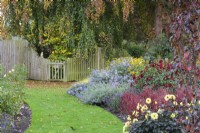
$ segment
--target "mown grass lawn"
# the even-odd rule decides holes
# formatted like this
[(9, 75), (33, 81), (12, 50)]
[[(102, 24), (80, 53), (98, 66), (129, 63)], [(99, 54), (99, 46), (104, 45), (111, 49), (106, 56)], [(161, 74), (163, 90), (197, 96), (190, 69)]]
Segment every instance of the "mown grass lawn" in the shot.
[(94, 106), (86, 105), (82, 103), (76, 98), (66, 94), (66, 89), (62, 88), (41, 88), (33, 87), (35, 88), (30, 88), (26, 90), (27, 97), (26, 101), (30, 106), (32, 110), (32, 123), (30, 127), (25, 133), (121, 133), (122, 131), (123, 123), (116, 117), (110, 113), (99, 107)]

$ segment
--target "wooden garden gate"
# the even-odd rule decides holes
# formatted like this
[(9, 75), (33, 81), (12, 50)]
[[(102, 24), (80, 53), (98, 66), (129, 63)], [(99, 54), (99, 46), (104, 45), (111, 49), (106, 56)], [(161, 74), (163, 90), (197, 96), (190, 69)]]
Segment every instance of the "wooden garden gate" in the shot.
[(90, 55), (87, 59), (83, 58), (69, 58), (64, 62), (49, 62), (48, 64), (48, 68), (49, 76), (48, 80), (52, 81), (78, 81), (83, 79), (90, 75), (90, 74), (93, 69), (102, 69), (104, 66), (104, 60), (103, 55), (100, 48), (98, 48), (95, 53)]

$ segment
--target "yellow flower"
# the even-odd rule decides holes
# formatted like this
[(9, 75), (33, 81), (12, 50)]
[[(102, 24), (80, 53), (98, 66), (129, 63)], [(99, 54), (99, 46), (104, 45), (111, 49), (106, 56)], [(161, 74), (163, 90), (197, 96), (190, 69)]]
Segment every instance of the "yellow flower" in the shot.
[(158, 119), (158, 114), (156, 113), (151, 113), (151, 119), (155, 120)]
[(131, 71), (130, 74), (133, 75), (136, 73), (133, 71)]
[(124, 124), (123, 129), (123, 133), (125, 133), (127, 128)]
[(135, 116), (138, 117), (139, 115), (138, 116), (139, 112), (137, 110)]
[(191, 106), (191, 104), (189, 103), (187, 103), (187, 106)]
[(132, 122), (134, 123), (138, 122), (138, 119), (136, 118), (134, 118)]
[(138, 102), (136, 109), (139, 110), (141, 106)]
[(178, 104), (175, 100), (173, 103), (176, 107)]
[(147, 104), (150, 104), (151, 103), (151, 99), (149, 98), (147, 98), (146, 101)]
[(197, 104), (200, 106), (200, 100), (198, 100)]
[(136, 112), (137, 111), (133, 111), (132, 114), (134, 116)]
[(125, 123), (125, 127), (129, 127), (131, 123), (132, 122), (128, 121)]
[(129, 121), (127, 121), (123, 127), (123, 133), (128, 133), (129, 127), (130, 129), (131, 122)]
[(170, 117), (173, 119), (174, 117), (175, 119), (175, 114), (173, 112)]
[(144, 112), (148, 109), (147, 105), (143, 105), (141, 109), (142, 112)]
[(131, 121), (131, 119), (130, 115), (128, 115), (127, 120), (130, 121)]
[(170, 99), (170, 95), (167, 95), (164, 97), (165, 101), (171, 100)]
[(176, 99), (175, 95), (170, 95), (170, 99), (175, 100)]
[(145, 117), (145, 119), (148, 119), (149, 115), (150, 114), (146, 114)]
[(180, 102), (180, 106), (183, 106), (183, 104), (184, 103)]

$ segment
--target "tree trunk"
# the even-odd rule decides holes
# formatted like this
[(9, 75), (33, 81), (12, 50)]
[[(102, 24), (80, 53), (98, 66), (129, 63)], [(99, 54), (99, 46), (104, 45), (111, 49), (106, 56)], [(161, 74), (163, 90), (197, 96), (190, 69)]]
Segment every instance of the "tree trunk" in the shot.
[(162, 32), (162, 2), (163, 1), (159, 0), (157, 3), (155, 11), (155, 33), (156, 37), (160, 35)]

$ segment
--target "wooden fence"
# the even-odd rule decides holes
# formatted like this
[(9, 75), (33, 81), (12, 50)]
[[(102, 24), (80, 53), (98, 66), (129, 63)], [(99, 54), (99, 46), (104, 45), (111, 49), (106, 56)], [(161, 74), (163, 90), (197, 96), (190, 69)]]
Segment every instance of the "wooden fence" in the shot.
[[(3, 74), (7, 73), (10, 70), (17, 64), (27, 64), (27, 61), (25, 57), (26, 57), (27, 53), (28, 46), (28, 42), (21, 39), (14, 39), (12, 40), (6, 40), (0, 41), (0, 63), (3, 67), (4, 68), (4, 72)], [(1, 75), (0, 75), (1, 78), (3, 76)]]
[(48, 80), (71, 81), (75, 80), (77, 81), (87, 77), (91, 72), (94, 69), (100, 69), (104, 67), (104, 59), (102, 55), (101, 50), (100, 48), (97, 49), (95, 53), (90, 55), (88, 59), (80, 58), (70, 58), (68, 59), (64, 62), (50, 62), (50, 60), (39, 57), (35, 51), (31, 48), (29, 46), (27, 41), (17, 38), (18, 39), (6, 40), (0, 41), (0, 62), (3, 66), (5, 71), (4, 72), (0, 77), (1, 77), (10, 70), (16, 65), (19, 64), (23, 64), (26, 66), (27, 72), (27, 77), (28, 79), (41, 80)]

